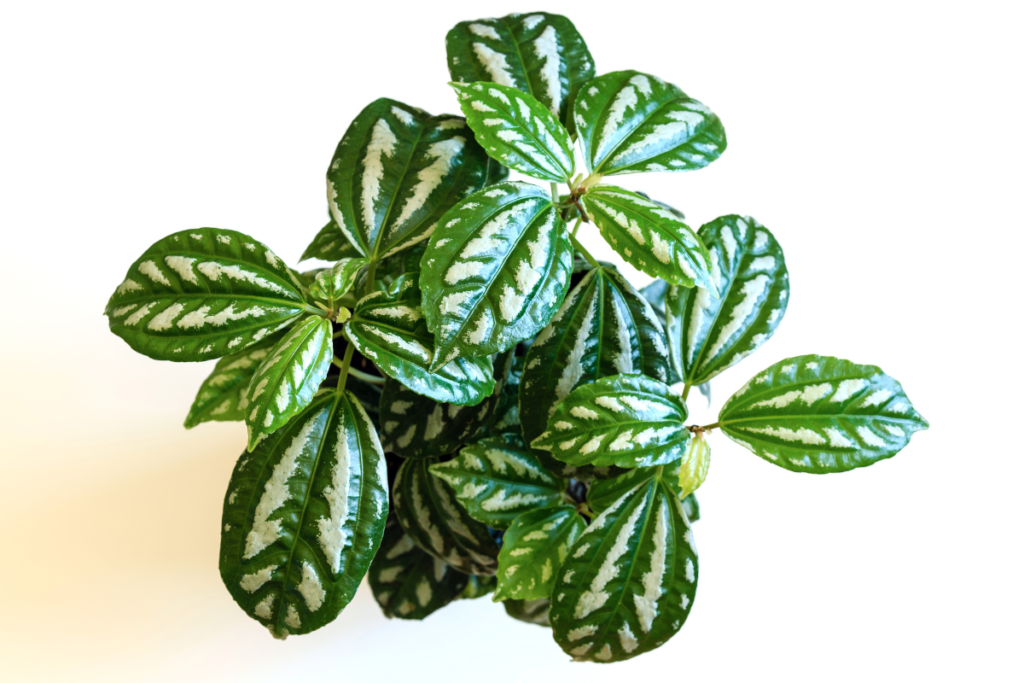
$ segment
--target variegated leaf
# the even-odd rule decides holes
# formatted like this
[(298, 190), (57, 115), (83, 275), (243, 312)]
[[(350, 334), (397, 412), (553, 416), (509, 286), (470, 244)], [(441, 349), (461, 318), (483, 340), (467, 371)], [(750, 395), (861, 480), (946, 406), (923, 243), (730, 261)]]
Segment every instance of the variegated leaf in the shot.
[(928, 428), (928, 423), (913, 407), (899, 383), (874, 366), (861, 365), (829, 356), (806, 355), (780, 361), (758, 374), (727, 401), (719, 414), (721, 429), (731, 439), (772, 463), (789, 470), (814, 473), (840, 472), (869, 465), (894, 455), (908, 444), (913, 433)]
[(595, 76), (593, 60), (584, 41), (570, 20), (561, 15), (539, 12), (526, 14), (514, 14), (498, 19), (484, 19), (459, 23), (448, 33), (446, 42), (449, 70), (452, 80), (464, 83), (485, 81), (511, 87), (530, 94), (538, 100), (563, 122), (567, 122), (571, 111), (569, 104), (581, 85)]
[(357, 304), (353, 316), (344, 326), (344, 336), (361, 354), (371, 359), (381, 372), (399, 381), (417, 393), (438, 401), (460, 405), (475, 405), (493, 395), (495, 387), (492, 362), (488, 356), (455, 358), (439, 368), (431, 368), (436, 353), (433, 335), (428, 331), (421, 306), (421, 296), (413, 275), (402, 275), (385, 290), (378, 290), (362, 298)]
[(616, 476), (602, 479), (592, 482), (587, 490), (586, 495), (587, 504), (594, 513), (599, 514), (614, 504), (617, 500), (653, 477), (660, 476), (665, 484), (674, 490), (677, 496), (682, 499), (689, 518), (689, 510), (687, 501), (691, 496), (684, 497), (679, 485), (681, 470), (681, 459), (661, 466), (633, 468), (626, 470), (619, 470), (620, 474)]
[(711, 277), (720, 298), (713, 298), (708, 289), (671, 286), (666, 298), (666, 313), (670, 355), (675, 370), (689, 385), (701, 385), (753, 352), (771, 337), (785, 313), (788, 302), (789, 278), (782, 249), (769, 231), (752, 218), (728, 214), (704, 225), (698, 233), (709, 251), (711, 262)]
[(403, 528), (421, 549), (464, 573), (480, 575), (492, 575), (496, 572), (498, 548), (485, 525), (472, 519), (456, 501), (452, 489), (441, 479), (430, 474), (428, 469), (437, 459), (405, 460), (398, 471), (393, 486), (393, 502), (396, 515)]
[(309, 289), (310, 295), (316, 299), (332, 305), (351, 290), (361, 269), (368, 264), (368, 259), (361, 258), (341, 258), (332, 268), (319, 272)]
[(680, 495), (684, 497), (690, 495), (698, 489), (707, 477), (710, 461), (710, 447), (703, 433), (697, 433), (690, 439), (683, 457), (679, 462), (679, 475), (678, 479)]
[(508, 358), (512, 361), (506, 382), (502, 386), (499, 399), (496, 404), (494, 420), (490, 427), (490, 432), (495, 435), (509, 433), (521, 435), (521, 426), (519, 412), (519, 402), (520, 382), (524, 364), (524, 357), (512, 355), (514, 350), (510, 350)]
[(516, 599), (521, 600), (532, 600), (550, 597), (556, 573), (566, 558), (569, 549), (586, 527), (586, 522), (571, 505), (559, 505), (554, 507), (543, 507), (527, 511), (517, 516), (505, 533), (498, 559), (497, 587), (495, 593), (494, 600)]
[(456, 599), (460, 600), (467, 599), (478, 599), (492, 593), (496, 589), (497, 582), (495, 576), (487, 576), (467, 575), (469, 579), (466, 586)]
[(700, 520), (700, 509), (698, 501), (695, 494), (691, 493), (682, 500), (682, 506), (687, 518), (692, 523)]
[(558, 405), (577, 387), (603, 377), (621, 374), (643, 374), (664, 382), (668, 380), (668, 358), (664, 332), (650, 304), (610, 265), (590, 270), (568, 296), (547, 327), (539, 333), (528, 352), (522, 378), (519, 412), (525, 439), (530, 442), (546, 430), (549, 419)]
[(476, 193), (445, 214), (423, 257), (420, 281), (423, 292), (423, 306), (428, 328), (436, 335), (435, 354), (431, 372), (459, 356), (472, 357), (504, 351), (541, 330), (555, 313), (567, 290), (572, 267), (572, 249), (565, 228), (547, 194), (541, 188), (522, 182), (505, 182)]
[(511, 434), (482, 440), (472, 445), (464, 447), (456, 458), (432, 465), (429, 472), (442, 479), (452, 487), (459, 502), (474, 519), (496, 529), (506, 529), (517, 516), (532, 509), (561, 504), (565, 482), (548, 471), (518, 435)]
[(430, 236), (440, 216), (459, 200), (484, 186), (487, 174), (487, 158), (463, 119), (451, 115), (431, 116), (421, 110), (393, 100), (379, 99), (366, 107), (351, 124), (338, 146), (327, 174), (327, 195), (332, 218), (348, 241), (365, 257), (377, 262)]
[(248, 448), (251, 452), (260, 440), (278, 429), (309, 404), (326, 376), (333, 357), (332, 326), (328, 319), (318, 316), (309, 316), (300, 322), (272, 348), (256, 370), (246, 390), (247, 413), (245, 419), (248, 431)]
[(685, 171), (703, 168), (719, 157), (727, 146), (725, 132), (720, 120), (703, 104), (689, 97), (677, 87), (654, 76), (633, 71), (620, 71), (603, 75), (592, 80), (581, 89), (573, 105), (576, 129), (590, 172), (610, 175), (652, 171)]
[(262, 441), (252, 454), (242, 454), (233, 472), (224, 503), (220, 557), (220, 574), (232, 597), (251, 616), (266, 625), (276, 637), (310, 632), (332, 621), (351, 600), (380, 544), (388, 513), (387, 470), (375, 432), (365, 412), (351, 393), (331, 391), (323, 393), (289, 424)]
[(109, 301), (105, 311), (112, 331), (126, 341), (135, 351), (159, 360), (186, 361), (208, 360), (244, 350), (267, 336), (291, 324), (305, 310), (316, 311), (304, 301), (301, 286), (290, 269), (266, 246), (242, 233), (211, 228), (202, 228), (173, 234), (155, 243), (133, 264)]
[(558, 406), (548, 422), (548, 430), (532, 442), (532, 447), (549, 451), (557, 458), (571, 464), (615, 465), (621, 467), (646, 467), (665, 464), (679, 459), (683, 454), (690, 433), (684, 424), (687, 414), (685, 404), (662, 383), (639, 375), (615, 375), (577, 388)]
[(710, 257), (699, 237), (672, 212), (637, 194), (617, 187), (601, 185), (592, 189), (580, 199), (584, 209), (600, 230), (603, 237), (625, 261), (647, 274), (681, 286), (711, 288), (712, 294), (717, 296), (710, 279)]
[(504, 607), (507, 614), (511, 617), (525, 623), (538, 625), (544, 627), (550, 627), (549, 613), (550, 599), (541, 599), (525, 601), (510, 599), (502, 601)]
[(653, 309), (663, 327), (664, 327), (666, 322), (665, 305), (665, 301), (668, 289), (670, 285), (662, 279), (656, 279), (652, 282), (639, 290), (640, 294), (651, 304)]
[(575, 158), (569, 134), (554, 115), (532, 96), (514, 88), (491, 83), (481, 82), (470, 84), (450, 83), (457, 94), (468, 124), (487, 153), (503, 165), (534, 178), (555, 182), (569, 182), (575, 171)]
[(420, 549), (398, 524), (394, 523), (386, 529), (382, 543), (369, 569), (367, 575), (374, 597), (385, 615), (390, 618), (421, 620), (455, 599), (467, 586), (468, 575), (458, 571)]
[(355, 258), (361, 255), (360, 251), (349, 242), (332, 217), (329, 222), (318, 232), (314, 239), (302, 254), (300, 261), (315, 258), (327, 261), (336, 261), (346, 258)]
[(689, 613), (695, 595), (698, 576), (698, 561), (692, 533), (676, 491), (664, 481), (664, 475), (656, 475), (622, 496), (593, 520), (576, 541), (557, 575), (553, 590), (550, 614), (555, 639), (563, 650), (578, 660), (601, 662), (623, 661), (659, 647), (679, 630)]

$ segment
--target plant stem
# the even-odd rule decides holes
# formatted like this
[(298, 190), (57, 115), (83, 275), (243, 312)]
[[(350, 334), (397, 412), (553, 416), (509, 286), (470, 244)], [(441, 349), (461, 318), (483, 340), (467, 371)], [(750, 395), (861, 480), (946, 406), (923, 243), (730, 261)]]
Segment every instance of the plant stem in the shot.
[(558, 203), (559, 199), (558, 192), (558, 187), (557, 183), (553, 182), (550, 185), (550, 190), (553, 203)]
[(369, 383), (376, 384), (384, 384), (385, 378), (380, 376), (368, 374), (349, 366), (348, 373), (352, 376)]
[(576, 250), (580, 252), (589, 263), (595, 268), (600, 267), (595, 258), (591, 255), (589, 253), (576, 238), (572, 233), (569, 233), (569, 239)]
[(340, 368), (340, 373), (338, 378), (337, 391), (341, 392), (344, 390), (351, 361), (356, 347), (352, 344), (348, 344), (343, 360), (339, 362), (336, 356), (331, 362)]
[(332, 336), (332, 340), (337, 339), (343, 335), (343, 330), (339, 330), (339, 331), (333, 334)]
[(572, 230), (571, 234), (574, 238), (575, 237), (582, 222), (582, 215), (580, 215), (577, 220)]
[(371, 261), (368, 266), (366, 285), (363, 296), (370, 294), (373, 291), (377, 261)]
[(689, 383), (685, 383), (681, 396), (682, 400), (685, 402), (692, 385)]
[(691, 433), (698, 433), (707, 432), (719, 427), (720, 427), (721, 423), (720, 422), (716, 422), (709, 425), (701, 426), (693, 426), (687, 427)]

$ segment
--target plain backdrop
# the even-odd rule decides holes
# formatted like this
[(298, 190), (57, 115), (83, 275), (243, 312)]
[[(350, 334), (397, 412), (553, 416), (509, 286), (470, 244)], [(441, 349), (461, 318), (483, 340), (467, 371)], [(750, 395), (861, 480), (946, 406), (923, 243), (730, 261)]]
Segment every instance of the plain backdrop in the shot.
[[(1021, 347), (1022, 27), (1020, 2), (548, 2), (286, 3), (228, 2), (6, 2), (0, 4), (0, 320), (0, 678), (5, 680), (162, 681), (378, 680), (457, 681), (673, 680), (696, 681), (1022, 681)], [(456, 21), (541, 9), (569, 15), (588, 42), (600, 73), (630, 68), (657, 74), (713, 108), (726, 125), (730, 147), (719, 161), (698, 173), (630, 175), (620, 182), (680, 207), (694, 227), (725, 213), (752, 214), (779, 237), (791, 272), (792, 300), (779, 331), (759, 352), (713, 381), (713, 409), (691, 400), (693, 421), (707, 420), (750, 375), (787, 356), (818, 352), (878, 365), (899, 380), (932, 426), (892, 460), (842, 475), (816, 476), (783, 472), (716, 434), (697, 535), (702, 578), (694, 608), (682, 631), (661, 649), (624, 664), (572, 664), (542, 628), (513, 621), (487, 599), (457, 602), (421, 623), (385, 620), (365, 585), (335, 624), (279, 643), (234, 605), (217, 574), (220, 509), (232, 465), (245, 443), (241, 424), (206, 424), (188, 432), (180, 426), (209, 364), (159, 363), (135, 354), (108, 330), (102, 307), (134, 259), (160, 236), (201, 225), (237, 229), (266, 242), (293, 265), (326, 217), (324, 171), (349, 121), (371, 100), (385, 95), (436, 113), (457, 111), (446, 70), (444, 34)], [(602, 259), (612, 257), (592, 227), (583, 239)]]

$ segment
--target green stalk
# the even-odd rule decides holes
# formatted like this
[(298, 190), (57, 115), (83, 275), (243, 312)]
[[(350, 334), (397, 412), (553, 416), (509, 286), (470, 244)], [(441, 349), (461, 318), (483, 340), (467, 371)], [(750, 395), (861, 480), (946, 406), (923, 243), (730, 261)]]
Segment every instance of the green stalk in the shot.
[(689, 392), (692, 385), (690, 383), (686, 383), (684, 386), (681, 396), (682, 400), (685, 402), (687, 398)]
[(340, 372), (336, 391), (340, 392), (344, 390), (352, 359), (354, 354), (355, 348), (354, 344), (349, 343), (342, 361), (338, 362), (336, 356), (331, 362), (340, 368)]
[(588, 262), (595, 268), (600, 267), (596, 259), (591, 255), (589, 253), (576, 238), (572, 233), (569, 233), (569, 238), (574, 248), (581, 253)]

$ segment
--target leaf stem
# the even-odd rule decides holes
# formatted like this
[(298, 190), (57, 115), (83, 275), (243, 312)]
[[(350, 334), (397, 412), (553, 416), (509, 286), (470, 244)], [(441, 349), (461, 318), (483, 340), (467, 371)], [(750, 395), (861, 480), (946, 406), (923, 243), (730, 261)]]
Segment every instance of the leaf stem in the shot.
[(340, 372), (336, 391), (340, 392), (344, 390), (352, 359), (354, 354), (355, 348), (354, 344), (350, 343), (347, 347), (345, 353), (344, 358), (339, 362), (336, 356), (332, 359), (332, 363), (340, 368)]
[(570, 241), (576, 250), (580, 252), (589, 263), (595, 268), (600, 267), (597, 261), (581, 244), (572, 233), (569, 233), (569, 237)]
[(571, 235), (575, 237), (582, 222), (582, 213), (578, 218), (572, 230)]
[(559, 198), (558, 191), (558, 184), (554, 182), (550, 182), (550, 190), (552, 199), (552, 203), (558, 203)]
[(364, 297), (372, 292), (374, 285), (377, 261), (371, 261), (368, 266), (366, 284), (363, 295)]
[(690, 383), (685, 383), (683, 390), (681, 394), (681, 399), (685, 402), (692, 386)]
[(349, 367), (348, 373), (354, 377), (363, 381), (373, 384), (384, 384), (385, 378), (380, 376), (374, 375), (360, 371), (353, 367)]
[(332, 340), (333, 340), (337, 339), (343, 335), (344, 330), (342, 329), (332, 335)]
[(697, 434), (710, 431), (721, 426), (721, 422), (716, 422), (709, 425), (701, 426), (692, 425), (687, 428), (692, 433)]

